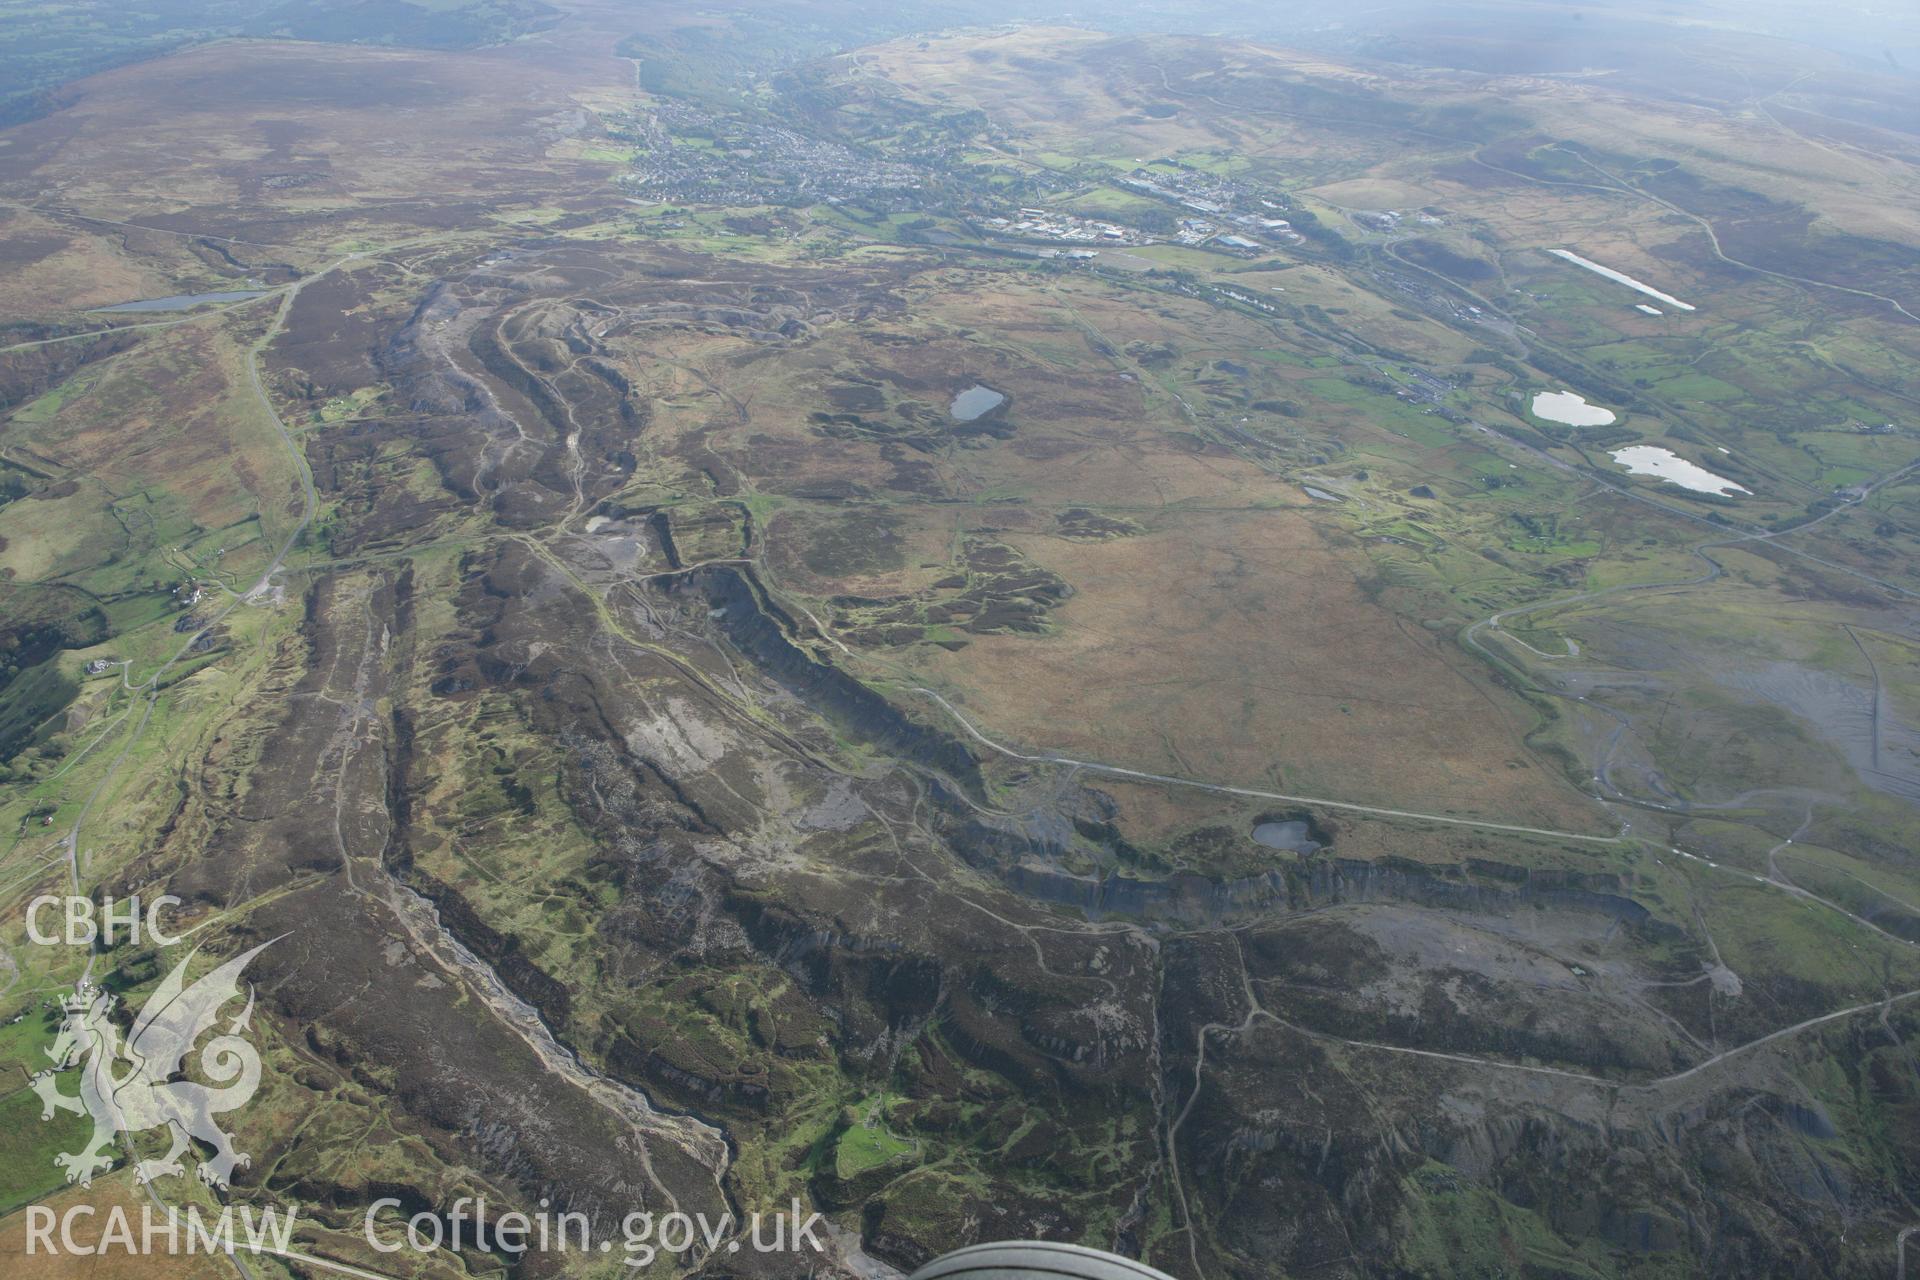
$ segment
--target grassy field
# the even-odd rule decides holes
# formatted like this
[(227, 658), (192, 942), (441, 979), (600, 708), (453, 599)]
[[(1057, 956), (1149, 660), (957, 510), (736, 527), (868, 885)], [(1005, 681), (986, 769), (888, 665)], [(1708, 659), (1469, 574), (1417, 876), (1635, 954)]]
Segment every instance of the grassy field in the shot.
[[(41, 1121), (41, 1100), (30, 1088), (16, 1088), (0, 1098), (0, 1158), (0, 1215), (37, 1200), (65, 1186), (68, 1179), (54, 1161), (56, 1153), (81, 1151), (93, 1129), (92, 1118), (60, 1112), (50, 1121)], [(72, 1074), (60, 1080), (63, 1093), (73, 1094), (77, 1083)]]

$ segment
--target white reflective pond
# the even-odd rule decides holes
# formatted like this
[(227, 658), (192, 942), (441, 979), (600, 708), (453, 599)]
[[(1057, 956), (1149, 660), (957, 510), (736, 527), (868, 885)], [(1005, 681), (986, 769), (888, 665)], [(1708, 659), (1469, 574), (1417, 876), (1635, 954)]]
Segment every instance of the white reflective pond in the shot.
[(1574, 426), (1599, 426), (1610, 425), (1616, 421), (1616, 415), (1606, 408), (1586, 402), (1582, 396), (1570, 391), (1536, 393), (1530, 408), (1534, 415), (1549, 421)]
[(1633, 474), (1652, 475), (1692, 491), (1722, 495), (1752, 492), (1742, 485), (1713, 473), (1661, 446), (1637, 445), (1613, 451), (1610, 456)]

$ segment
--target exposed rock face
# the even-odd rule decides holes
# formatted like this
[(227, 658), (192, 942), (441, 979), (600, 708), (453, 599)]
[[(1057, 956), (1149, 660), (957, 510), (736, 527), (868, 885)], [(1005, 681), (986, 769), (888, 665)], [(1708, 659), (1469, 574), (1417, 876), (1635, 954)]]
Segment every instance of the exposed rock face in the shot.
[(816, 711), (834, 721), (846, 731), (896, 755), (902, 755), (976, 790), (980, 787), (978, 766), (969, 752), (948, 734), (910, 720), (892, 704), (837, 668), (812, 659), (789, 639), (794, 623), (762, 595), (749, 571), (730, 568), (695, 570), (686, 580), (687, 589), (703, 592), (729, 642)]

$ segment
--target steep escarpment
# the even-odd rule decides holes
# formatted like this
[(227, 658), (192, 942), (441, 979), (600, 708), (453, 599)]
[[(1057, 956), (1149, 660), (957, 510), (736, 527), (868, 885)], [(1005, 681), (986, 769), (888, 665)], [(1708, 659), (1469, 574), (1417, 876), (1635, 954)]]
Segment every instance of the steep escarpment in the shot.
[(941, 731), (911, 720), (892, 703), (836, 667), (820, 662), (792, 642), (793, 622), (766, 595), (749, 570), (730, 566), (695, 570), (669, 590), (697, 593), (707, 601), (729, 642), (836, 725), (880, 749), (913, 760), (977, 791), (980, 786), (979, 766), (961, 742)]

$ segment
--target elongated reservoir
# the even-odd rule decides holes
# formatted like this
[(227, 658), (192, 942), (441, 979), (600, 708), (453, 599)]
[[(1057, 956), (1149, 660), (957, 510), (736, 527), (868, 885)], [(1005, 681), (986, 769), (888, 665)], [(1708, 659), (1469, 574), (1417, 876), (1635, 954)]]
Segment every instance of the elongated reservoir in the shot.
[(1613, 281), (1620, 283), (1662, 302), (1675, 309), (1690, 312), (1697, 310), (1694, 306), (1620, 272), (1597, 263), (1565, 249), (1550, 249), (1549, 253)]
[(171, 296), (127, 302), (93, 309), (102, 313), (157, 312), (188, 310), (200, 305), (241, 301), (262, 296), (266, 290), (248, 290), (244, 291), (225, 291)]

